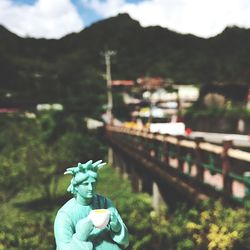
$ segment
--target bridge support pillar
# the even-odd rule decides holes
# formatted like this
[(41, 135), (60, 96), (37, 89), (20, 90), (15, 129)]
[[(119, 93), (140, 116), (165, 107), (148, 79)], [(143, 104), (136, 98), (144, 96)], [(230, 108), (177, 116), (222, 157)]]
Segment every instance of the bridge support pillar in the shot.
[(131, 180), (132, 188), (133, 192), (137, 193), (140, 192), (141, 186), (141, 182), (139, 177), (135, 169), (133, 168), (131, 168)]
[(223, 151), (221, 156), (222, 160), (222, 162), (223, 186), (224, 191), (226, 194), (231, 196), (232, 194), (232, 180), (229, 175), (231, 168), (231, 164), (230, 159), (228, 156), (228, 151), (232, 146), (232, 140), (223, 141)]
[(114, 162), (114, 166), (116, 170), (120, 176), (120, 177), (124, 179), (128, 179), (129, 175), (129, 168), (126, 164), (126, 163), (123, 158), (119, 153), (115, 152), (114, 151), (113, 158)]
[(152, 192), (153, 186), (153, 184), (151, 178), (147, 175), (142, 175), (141, 178), (141, 192), (145, 192), (151, 195), (152, 195), (153, 191)]
[(113, 151), (114, 150), (110, 147), (108, 147), (108, 161), (109, 165), (111, 165), (112, 166), (114, 162)]
[(155, 182), (153, 182), (153, 186), (152, 189), (153, 193), (152, 198), (152, 205), (155, 211), (159, 211), (160, 208), (163, 203), (163, 199), (161, 194), (159, 188), (158, 184)]
[(129, 166), (127, 166), (125, 161), (123, 159), (119, 159), (121, 160), (120, 165), (119, 172), (122, 179), (127, 180), (129, 177)]
[(184, 160), (182, 158), (183, 154), (184, 155), (182, 151), (183, 151), (183, 148), (179, 145), (179, 141), (184, 138), (182, 137), (184, 136), (177, 136), (178, 140), (177, 153), (178, 164), (177, 169), (181, 172), (183, 172), (184, 166)]
[(204, 169), (201, 165), (203, 161), (203, 157), (202, 152), (200, 148), (200, 143), (204, 141), (205, 140), (201, 137), (199, 137), (195, 139), (196, 145), (195, 156), (196, 154), (196, 161), (197, 163), (195, 167), (196, 167), (197, 171), (197, 177), (202, 183), (204, 180)]

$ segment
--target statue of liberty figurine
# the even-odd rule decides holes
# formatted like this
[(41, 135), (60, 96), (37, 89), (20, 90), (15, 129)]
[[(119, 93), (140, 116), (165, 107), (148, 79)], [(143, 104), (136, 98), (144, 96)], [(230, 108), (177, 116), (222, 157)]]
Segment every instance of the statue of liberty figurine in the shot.
[[(128, 232), (126, 226), (123, 222), (117, 210), (109, 199), (100, 195), (95, 192), (96, 185), (98, 177), (98, 170), (107, 163), (100, 161), (94, 162), (91, 160), (84, 164), (80, 163), (75, 167), (69, 168), (66, 170), (65, 174), (70, 174), (73, 176), (67, 191), (71, 192), (74, 196), (60, 208), (56, 216), (54, 226), (54, 232), (57, 250), (117, 250), (126, 248), (128, 245)], [(106, 222), (102, 225), (98, 225), (98, 215), (106, 211), (108, 216), (105, 215)]]

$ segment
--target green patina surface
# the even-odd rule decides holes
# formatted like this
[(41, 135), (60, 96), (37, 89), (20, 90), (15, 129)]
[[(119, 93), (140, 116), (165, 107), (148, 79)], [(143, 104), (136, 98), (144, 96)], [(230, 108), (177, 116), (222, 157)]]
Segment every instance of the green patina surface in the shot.
[[(118, 212), (110, 200), (105, 197), (95, 193), (95, 189), (98, 176), (98, 170), (105, 164), (100, 161), (93, 163), (93, 161), (89, 161), (84, 164), (79, 163), (76, 167), (66, 169), (66, 174), (72, 174), (73, 177), (67, 190), (75, 196), (64, 204), (62, 208), (60, 208), (56, 216), (54, 227), (54, 231), (57, 248), (57, 250), (77, 250), (83, 249), (90, 250), (94, 249), (98, 250), (102, 249), (111, 250), (118, 250), (122, 247), (128, 247), (128, 233), (127, 228)], [(92, 221), (89, 216), (90, 211), (95, 209), (108, 209), (110, 212), (110, 220), (107, 226), (101, 229), (94, 226)]]

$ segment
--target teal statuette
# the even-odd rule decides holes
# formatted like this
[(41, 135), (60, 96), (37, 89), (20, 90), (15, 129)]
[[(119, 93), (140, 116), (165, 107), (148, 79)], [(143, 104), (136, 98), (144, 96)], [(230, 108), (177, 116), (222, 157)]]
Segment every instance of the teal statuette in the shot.
[(84, 164), (78, 163), (77, 167), (68, 168), (65, 173), (73, 176), (70, 184), (67, 190), (75, 196), (64, 204), (57, 213), (54, 224), (54, 232), (57, 250), (116, 250), (127, 248), (128, 244), (128, 232), (126, 226), (123, 222), (117, 210), (109, 199), (105, 197), (95, 193), (95, 190), (98, 177), (98, 171), (104, 164), (101, 160), (93, 163), (92, 159)]

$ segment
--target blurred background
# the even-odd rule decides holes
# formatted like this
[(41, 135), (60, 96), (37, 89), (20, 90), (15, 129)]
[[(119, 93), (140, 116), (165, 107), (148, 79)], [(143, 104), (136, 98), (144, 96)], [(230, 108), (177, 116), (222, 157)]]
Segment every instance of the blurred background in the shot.
[[(0, 250), (40, 250), (55, 249), (53, 225), (56, 212), (70, 197), (66, 192), (70, 178), (63, 176), (65, 169), (81, 162), (102, 159), (110, 164), (101, 171), (98, 192), (112, 199), (128, 227), (130, 234), (130, 249), (136, 250), (161, 249), (178, 250), (191, 249), (250, 249), (249, 197), (250, 143), (250, 2), (243, 0), (199, 1), (193, 0), (116, 0), (0, 0), (0, 229)], [(143, 164), (132, 160), (126, 164), (135, 167), (135, 173), (127, 167), (125, 172), (115, 153), (126, 139), (116, 136), (115, 130), (122, 134), (137, 136), (132, 143), (139, 149), (156, 146), (153, 139), (144, 144), (138, 137), (146, 138), (145, 134), (166, 136), (169, 146), (163, 153), (163, 146), (157, 146), (162, 155), (155, 148), (143, 152), (145, 158), (154, 165), (152, 172), (143, 169)], [(164, 164), (172, 170), (167, 174), (178, 179), (170, 185), (165, 179), (151, 178)], [(193, 197), (205, 197), (196, 201), (177, 193), (183, 182), (195, 191)], [(141, 179), (150, 178), (151, 188), (145, 191), (134, 186)], [(185, 162), (192, 162), (185, 173), (185, 167), (173, 166), (176, 160), (180, 162), (183, 155)], [(200, 148), (204, 157), (197, 162), (197, 154)], [(178, 145), (190, 145), (181, 152)], [(197, 139), (207, 144), (198, 146)], [(225, 141), (230, 141), (230, 147), (226, 146)], [(199, 175), (199, 165), (203, 176)]]

